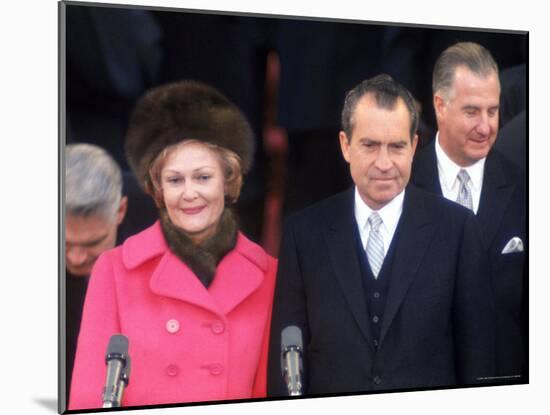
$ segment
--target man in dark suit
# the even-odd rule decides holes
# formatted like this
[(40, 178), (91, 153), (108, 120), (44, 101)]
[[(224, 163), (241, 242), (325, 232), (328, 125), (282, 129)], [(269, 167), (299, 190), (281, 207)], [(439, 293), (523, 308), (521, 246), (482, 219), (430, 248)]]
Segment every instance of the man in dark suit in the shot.
[(493, 148), (498, 133), (500, 87), (497, 66), (489, 51), (478, 44), (467, 42), (451, 46), (442, 53), (435, 65), (433, 77), (433, 99), (439, 131), (434, 141), (416, 154), (413, 166), (412, 183), (419, 187), (463, 204), (476, 214), (480, 228), (485, 249), (489, 251), (489, 259), (492, 287), (495, 299), (497, 324), (497, 366), (499, 379), (504, 381), (527, 382), (527, 314), (528, 304), (525, 254), (526, 248), (526, 210), (525, 179), (521, 171)]
[(303, 335), (304, 394), (337, 393), (473, 384), (483, 382), (494, 375), (494, 313), (485, 259), (473, 214), (459, 205), (407, 185), (417, 139), (418, 114), (411, 93), (387, 75), (379, 75), (358, 85), (347, 94), (342, 113), (343, 130), (339, 137), (344, 158), (349, 164), (354, 187), (310, 207), (290, 218), (286, 226), (282, 242), (274, 303), (268, 373), (268, 396), (288, 395), (281, 368), (281, 331), (295, 324)]

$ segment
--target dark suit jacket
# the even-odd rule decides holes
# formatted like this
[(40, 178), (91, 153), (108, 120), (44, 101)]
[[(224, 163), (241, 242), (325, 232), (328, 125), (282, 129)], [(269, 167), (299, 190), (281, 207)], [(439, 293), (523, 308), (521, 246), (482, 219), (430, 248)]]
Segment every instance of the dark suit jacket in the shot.
[[(527, 381), (527, 318), (528, 302), (525, 252), (502, 254), (502, 250), (510, 239), (517, 236), (522, 239), (526, 251), (527, 247), (526, 230), (526, 200), (524, 176), (517, 167), (493, 149), (486, 159), (480, 204), (477, 214), (485, 247), (489, 252), (492, 286), (494, 293), (497, 315), (497, 346), (498, 372), (500, 376), (514, 376), (509, 380), (520, 381)], [(438, 173), (434, 141), (415, 155), (411, 180), (416, 186), (442, 196)], [(521, 374), (521, 378), (515, 377)]]
[(273, 312), (268, 377), (268, 396), (286, 395), (280, 369), (280, 348), (281, 330), (288, 325), (296, 325), (302, 329), (304, 345), (305, 392), (309, 394), (349, 392), (443, 386), (475, 383), (494, 374), (494, 311), (490, 299), (490, 286), (484, 272), (484, 261), (474, 215), (458, 205), (412, 187), (407, 187), (403, 210), (392, 244), (397, 243), (378, 347), (374, 347), (363, 287), (355, 236), (357, 231), (354, 213), (354, 194), (352, 189), (312, 206), (291, 218), (287, 224), (282, 241)]
[(513, 162), (525, 172), (526, 171), (527, 153), (527, 121), (528, 123), (526, 110), (523, 110), (509, 121), (501, 128), (499, 130), (498, 137), (493, 147), (496, 149), (509, 160)]

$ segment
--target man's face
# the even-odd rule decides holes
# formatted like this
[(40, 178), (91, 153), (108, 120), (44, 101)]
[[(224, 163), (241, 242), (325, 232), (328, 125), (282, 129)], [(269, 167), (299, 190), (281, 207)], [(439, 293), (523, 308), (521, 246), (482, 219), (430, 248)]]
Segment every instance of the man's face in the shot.
[(126, 206), (127, 200), (125, 196), (122, 201), (116, 218), (112, 221), (108, 221), (99, 216), (86, 216), (66, 215), (66, 270), (75, 276), (84, 277), (90, 275), (92, 268), (99, 255), (105, 251), (114, 247), (116, 243), (117, 229), (123, 218), (126, 211)]
[(488, 77), (480, 77), (463, 66), (458, 66), (455, 71), (454, 83), (447, 100), (440, 94), (434, 94), (434, 104), (438, 124), (440, 144), (449, 158), (459, 165), (465, 167), (473, 164), (486, 156), (494, 143), (498, 132), (500, 86), (498, 76), (494, 71)]
[(406, 187), (410, 177), (412, 160), (417, 142), (417, 135), (411, 143), (410, 134), (411, 116), (402, 98), (398, 100), (394, 108), (390, 110), (378, 107), (375, 98), (371, 95), (366, 95), (359, 100), (353, 116), (353, 133), (350, 141), (344, 132), (340, 132), (340, 144), (345, 159), (350, 165), (351, 176), (363, 201), (372, 209), (378, 210), (388, 203)]

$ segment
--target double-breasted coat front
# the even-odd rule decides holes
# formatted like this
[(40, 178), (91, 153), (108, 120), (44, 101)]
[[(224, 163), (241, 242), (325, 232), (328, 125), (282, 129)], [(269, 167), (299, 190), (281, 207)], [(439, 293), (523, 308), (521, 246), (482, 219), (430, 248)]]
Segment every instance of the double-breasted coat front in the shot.
[(129, 354), (132, 364), (130, 380), (121, 403), (126, 406), (236, 399), (265, 396), (267, 350), (276, 265), (276, 260), (265, 253), (263, 249), (239, 233), (235, 247), (218, 264), (213, 282), (208, 289), (203, 286), (191, 269), (169, 250), (158, 221), (153, 226), (130, 238), (122, 245), (103, 254), (98, 260), (93, 270), (84, 309), (73, 374), (69, 409), (97, 408), (102, 406), (102, 394), (106, 375), (105, 354), (111, 334), (121, 333), (129, 338)]

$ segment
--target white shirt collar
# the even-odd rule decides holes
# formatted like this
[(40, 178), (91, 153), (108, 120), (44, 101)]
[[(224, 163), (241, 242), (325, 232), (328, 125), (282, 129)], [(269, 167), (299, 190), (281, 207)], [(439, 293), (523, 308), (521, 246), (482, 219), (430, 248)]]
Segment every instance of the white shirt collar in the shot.
[(472, 186), (472, 190), (476, 192), (481, 192), (483, 180), (484, 167), (486, 158), (482, 158), (472, 165), (467, 167), (462, 167), (458, 165), (450, 159), (440, 145), (439, 136), (439, 132), (437, 132), (435, 146), (440, 182), (448, 190), (452, 189), (458, 179), (457, 176), (460, 170), (465, 169), (470, 177), (470, 186)]
[[(391, 201), (379, 210), (377, 211), (381, 218), (383, 223), (382, 226), (391, 236), (394, 233), (402, 212), (405, 190), (403, 190), (397, 195)], [(355, 188), (355, 215), (359, 228), (365, 230), (368, 225), (368, 219), (374, 210), (369, 207), (363, 200), (360, 195), (356, 185)]]

